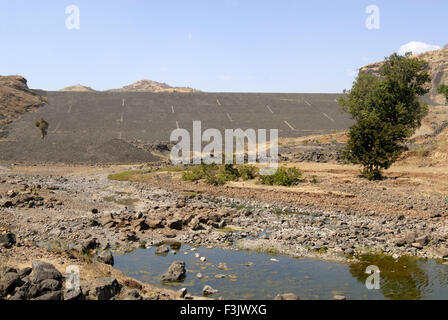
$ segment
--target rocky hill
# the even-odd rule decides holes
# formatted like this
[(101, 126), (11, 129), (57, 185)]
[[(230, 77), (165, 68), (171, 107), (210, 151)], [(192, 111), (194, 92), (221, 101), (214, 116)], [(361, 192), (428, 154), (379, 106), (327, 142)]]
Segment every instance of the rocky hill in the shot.
[(17, 119), (26, 112), (37, 108), (45, 104), (46, 98), (42, 96), (37, 92), (28, 88), (27, 81), (24, 77), (16, 75), (10, 76), (0, 76), (0, 138), (6, 135), (5, 129), (5, 125)]
[[(428, 70), (430, 74), (432, 79), (432, 83), (428, 97), (432, 104), (441, 105), (445, 105), (446, 103), (444, 96), (437, 93), (437, 88), (442, 84), (448, 84), (448, 45), (443, 48), (443, 49), (432, 51), (427, 52), (413, 56), (426, 60), (428, 63)], [(365, 66), (360, 69), (360, 72), (377, 72), (382, 63), (380, 61), (379, 63), (375, 63)]]
[(62, 89), (59, 91), (68, 92), (93, 92), (97, 91), (89, 87), (78, 84), (79, 85), (70, 86)]
[(192, 92), (199, 92), (199, 91), (191, 88), (185, 87), (172, 87), (165, 83), (162, 83), (150, 80), (144, 79), (132, 84), (119, 89), (113, 89), (108, 91), (115, 92), (157, 92), (179, 92), (183, 93)]

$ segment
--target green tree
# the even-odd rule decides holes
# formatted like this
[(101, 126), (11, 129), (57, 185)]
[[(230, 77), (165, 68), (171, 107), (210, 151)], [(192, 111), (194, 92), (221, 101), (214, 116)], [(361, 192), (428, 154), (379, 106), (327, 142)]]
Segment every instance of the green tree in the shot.
[(442, 84), (438, 89), (438, 93), (443, 94), (445, 97), (448, 104), (448, 85)]
[(431, 80), (426, 68), (426, 61), (411, 57), (410, 52), (403, 57), (395, 53), (386, 59), (377, 73), (360, 72), (350, 91), (344, 91), (344, 96), (339, 99), (339, 103), (344, 111), (349, 113), (356, 122), (349, 130), (349, 141), (343, 152), (345, 159), (355, 164), (359, 164), (363, 166), (362, 174), (369, 179), (380, 179), (382, 169), (388, 169), (398, 158), (403, 150), (403, 144), (407, 138), (411, 136), (420, 125), (423, 118), (427, 113), (427, 105), (420, 102), (419, 97), (429, 92), (426, 85)]

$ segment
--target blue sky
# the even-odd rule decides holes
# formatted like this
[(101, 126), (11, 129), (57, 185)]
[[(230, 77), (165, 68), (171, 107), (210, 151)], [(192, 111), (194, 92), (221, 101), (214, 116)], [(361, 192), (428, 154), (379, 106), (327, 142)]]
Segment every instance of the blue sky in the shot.
[[(351, 87), (355, 70), (363, 65), (380, 60), (410, 41), (420, 41), (428, 44), (442, 46), (448, 44), (447, 34), (448, 26), (448, 1), (444, 0), (315, 0), (311, 1), (289, 0), (268, 1), (262, 0), (93, 0), (86, 1), (22, 0), (9, 1), (1, 0), (0, 21), (0, 35), (2, 42), (0, 53), (0, 74), (20, 74), (28, 79), (30, 87), (55, 90), (74, 84), (83, 84), (98, 90), (117, 88), (145, 78), (178, 86), (188, 86), (207, 91), (298, 92), (338, 92)], [(364, 25), (368, 15), (365, 11), (368, 5), (377, 5), (380, 10), (380, 30), (370, 30)], [(71, 4), (80, 8), (80, 30), (66, 29), (66, 8)]]

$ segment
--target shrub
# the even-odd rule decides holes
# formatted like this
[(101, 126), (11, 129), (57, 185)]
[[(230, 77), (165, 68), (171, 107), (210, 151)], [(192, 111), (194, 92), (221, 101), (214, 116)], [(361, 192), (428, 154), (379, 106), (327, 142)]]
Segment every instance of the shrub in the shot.
[(302, 177), (302, 173), (296, 168), (290, 168), (286, 169), (282, 167), (277, 170), (277, 172), (272, 175), (260, 176), (261, 183), (267, 185), (290, 186), (297, 185)]
[(443, 94), (445, 97), (448, 104), (448, 85), (442, 84), (438, 89), (438, 93)]
[(257, 167), (253, 165), (244, 165), (240, 167), (239, 166), (238, 171), (239, 177), (244, 181), (255, 179), (258, 175), (259, 171)]

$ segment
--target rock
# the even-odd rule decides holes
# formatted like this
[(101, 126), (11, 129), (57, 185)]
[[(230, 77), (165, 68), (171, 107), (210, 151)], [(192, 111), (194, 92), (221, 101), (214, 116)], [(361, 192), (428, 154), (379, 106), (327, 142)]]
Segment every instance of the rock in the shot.
[(93, 250), (99, 246), (99, 243), (98, 243), (96, 238), (95, 238), (88, 240), (82, 244), (82, 251), (88, 251)]
[(98, 261), (103, 263), (109, 265), (113, 266), (114, 264), (114, 259), (113, 255), (110, 250), (106, 250), (108, 251), (104, 251), (99, 255), (98, 255), (97, 259)]
[(203, 275), (201, 273), (197, 273), (196, 276), (196, 278), (201, 279), (203, 278)]
[(335, 295), (334, 298), (334, 300), (347, 300), (347, 297), (342, 295)]
[(12, 201), (8, 200), (6, 201), (3, 202), (3, 204), (2, 202), (0, 206), (5, 208), (9, 208), (14, 206), (14, 203)]
[(286, 293), (282, 294), (278, 294), (274, 299), (275, 300), (300, 300), (300, 298), (296, 295), (292, 293)]
[(152, 220), (146, 220), (146, 224), (152, 229), (164, 228), (163, 227), (163, 220), (159, 219), (156, 219)]
[(23, 283), (21, 279), (20, 278), (19, 274), (12, 272), (7, 272), (0, 280), (0, 297), (4, 297), (9, 294), (13, 292), (15, 288), (21, 286)]
[(169, 252), (170, 250), (168, 246), (166, 245), (160, 245), (162, 246), (158, 246), (155, 250), (155, 254), (165, 254)]
[(222, 279), (226, 277), (226, 275), (222, 274), (219, 274), (215, 275), (215, 278), (218, 279)]
[(202, 290), (203, 295), (205, 296), (212, 295), (219, 292), (218, 290), (214, 289), (210, 286), (209, 285), (205, 285), (203, 289)]
[(175, 219), (167, 222), (167, 226), (171, 229), (178, 230), (182, 230), (183, 225), (183, 221), (179, 219)]
[(94, 214), (98, 214), (99, 212), (99, 210), (95, 208), (91, 210), (91, 213)]
[(16, 238), (14, 234), (10, 233), (5, 233), (7, 234), (0, 234), (0, 247), (9, 248), (13, 246), (16, 242)]
[(180, 281), (184, 279), (185, 277), (186, 271), (185, 266), (185, 262), (181, 261), (174, 261), (167, 270), (161, 277), (161, 281)]
[(27, 267), (23, 269), (19, 272), (18, 273), (20, 277), (20, 278), (24, 279), (23, 278), (31, 274), (32, 270), (32, 268), (28, 267)]
[(229, 269), (227, 265), (225, 264), (227, 263), (219, 263), (217, 267), (219, 268), (217, 269), (223, 270), (227, 270)]
[(429, 242), (429, 237), (425, 235), (426, 236), (419, 237), (415, 239), (415, 243), (417, 243), (422, 247), (426, 246)]
[(415, 242), (410, 245), (413, 247), (419, 249), (423, 249), (423, 247), (420, 243), (416, 242)]
[(34, 299), (37, 300), (45, 300), (50, 301), (61, 300), (62, 296), (62, 291), (56, 291), (52, 292), (49, 292), (42, 295)]
[(68, 290), (68, 289), (63, 290), (63, 300), (71, 301), (72, 300), (79, 300), (83, 297), (81, 289), (77, 288), (73, 289)]
[(200, 260), (201, 262), (205, 262), (207, 260), (206, 257), (200, 257)]
[(89, 292), (96, 296), (98, 300), (110, 300), (120, 292), (121, 286), (115, 278), (111, 278), (105, 277), (107, 278), (102, 278), (96, 279), (91, 283), (89, 285)]
[(345, 250), (345, 254), (349, 255), (353, 255), (355, 252), (352, 248), (348, 248)]
[(406, 240), (404, 239), (399, 238), (399, 239), (392, 240), (394, 241), (392, 242), (396, 245), (394, 246), (400, 247), (404, 246), (406, 244)]
[(177, 291), (177, 296), (182, 299), (185, 298), (185, 297), (187, 294), (188, 293), (186, 288), (183, 288)]
[(53, 279), (47, 279), (42, 281), (41, 281), (39, 285), (39, 291), (43, 292), (48, 291), (56, 291), (60, 289), (61, 289), (62, 285), (61, 281), (60, 281)]
[(45, 262), (36, 261), (32, 263), (32, 267), (33, 271), (30, 278), (33, 283), (38, 283), (44, 280), (49, 279), (61, 280), (62, 279), (62, 275), (54, 266), (50, 264)]
[(416, 232), (412, 231), (405, 233), (405, 238), (404, 238), (408, 244), (410, 244), (414, 243), (417, 237), (417, 236)]
[(440, 258), (448, 258), (448, 248), (435, 248), (434, 251), (435, 254)]

